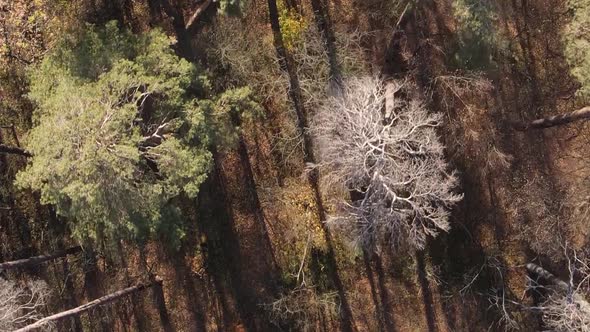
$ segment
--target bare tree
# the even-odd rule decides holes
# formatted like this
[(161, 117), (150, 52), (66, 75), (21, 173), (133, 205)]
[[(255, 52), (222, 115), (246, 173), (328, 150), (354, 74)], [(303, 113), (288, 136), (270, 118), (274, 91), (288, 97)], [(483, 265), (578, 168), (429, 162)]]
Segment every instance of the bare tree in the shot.
[(0, 331), (12, 331), (38, 320), (42, 317), (41, 311), (45, 305), (49, 292), (45, 283), (41, 281), (34, 281), (27, 283), (24, 287), (17, 284), (16, 282), (0, 279)]
[(542, 290), (541, 294), (543, 299), (539, 306), (530, 308), (541, 312), (543, 316), (543, 322), (549, 330), (559, 332), (574, 331), (585, 332), (590, 331), (590, 304), (587, 300), (587, 296), (590, 295), (589, 278), (590, 280), (590, 267), (586, 259), (579, 257), (575, 251), (568, 253), (567, 247), (565, 247), (569, 280), (565, 281), (560, 279), (542, 267), (533, 263), (526, 264), (527, 270), (537, 278), (531, 279), (530, 288), (533, 290)]
[(384, 84), (379, 78), (371, 77), (346, 79), (340, 94), (330, 98), (318, 112), (313, 122), (312, 130), (319, 146), (321, 160), (320, 167), (325, 170), (324, 180), (330, 185), (344, 186), (358, 198), (350, 202), (342, 202), (340, 213), (330, 218), (329, 223), (352, 234), (354, 241), (365, 247), (376, 245), (384, 241), (395, 247), (406, 244), (419, 249), (424, 248), (428, 236), (435, 237), (441, 231), (448, 231), (450, 227), (448, 219), (449, 209), (461, 200), (462, 196), (453, 192), (457, 185), (457, 179), (454, 172), (450, 171), (443, 153), (444, 148), (435, 132), (441, 121), (441, 116), (427, 111), (423, 103), (408, 83), (393, 82), (393, 87), (387, 90), (396, 97), (388, 98), (393, 104), (386, 107), (390, 115), (385, 117), (383, 113), (386, 91)]

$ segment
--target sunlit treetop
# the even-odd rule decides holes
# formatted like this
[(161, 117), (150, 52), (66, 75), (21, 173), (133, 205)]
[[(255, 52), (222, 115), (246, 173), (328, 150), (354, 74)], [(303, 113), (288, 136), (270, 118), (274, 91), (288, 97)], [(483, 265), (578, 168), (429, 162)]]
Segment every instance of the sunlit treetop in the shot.
[[(17, 175), (17, 186), (40, 191), (43, 204), (53, 204), (58, 213), (70, 223), (73, 235), (81, 241), (101, 244), (113, 239), (143, 239), (150, 235), (162, 232), (176, 240), (183, 236), (178, 224), (178, 214), (169, 201), (180, 195), (195, 197), (211, 166), (212, 156), (208, 149), (219, 134), (221, 121), (214, 112), (233, 107), (223, 104), (224, 96), (208, 98), (208, 81), (194, 65), (176, 56), (170, 47), (172, 40), (157, 29), (141, 36), (119, 30), (114, 21), (103, 27), (90, 26), (76, 34), (65, 37), (30, 74), (31, 86), (30, 97), (37, 105), (33, 127), (28, 136), (25, 146), (33, 155), (26, 169)], [(240, 98), (249, 99), (248, 89), (238, 89)], [(238, 104), (244, 100), (230, 100)]]

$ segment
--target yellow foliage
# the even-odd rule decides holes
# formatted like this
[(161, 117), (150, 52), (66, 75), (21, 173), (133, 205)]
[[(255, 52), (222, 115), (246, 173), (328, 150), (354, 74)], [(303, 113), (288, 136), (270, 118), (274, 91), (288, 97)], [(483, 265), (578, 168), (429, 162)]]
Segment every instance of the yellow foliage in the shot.
[(301, 40), (304, 32), (307, 28), (307, 22), (305, 18), (301, 14), (296, 11), (292, 9), (291, 10), (286, 7), (282, 1), (278, 2), (279, 18), (280, 27), (285, 47), (289, 50), (293, 49)]

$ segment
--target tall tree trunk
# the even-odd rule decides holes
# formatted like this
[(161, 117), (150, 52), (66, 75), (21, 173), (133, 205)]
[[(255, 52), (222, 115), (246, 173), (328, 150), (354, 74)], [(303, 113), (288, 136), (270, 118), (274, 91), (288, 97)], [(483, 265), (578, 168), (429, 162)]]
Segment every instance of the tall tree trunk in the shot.
[(314, 162), (312, 141), (307, 130), (308, 126), (307, 113), (303, 104), (299, 78), (285, 47), (281, 32), (278, 12), (276, 0), (268, 0), (269, 15), (273, 34), (273, 42), (277, 53), (279, 64), (282, 70), (288, 73), (289, 81), (289, 96), (292, 102), (297, 115), (298, 127), (300, 129), (304, 142), (305, 162), (313, 163)]
[(534, 120), (530, 122), (518, 122), (512, 124), (516, 130), (523, 131), (530, 129), (542, 129), (567, 124), (579, 120), (590, 119), (590, 106), (588, 106), (572, 112), (571, 112), (546, 118), (542, 118)]
[(42, 327), (50, 323), (56, 322), (68, 318), (78, 316), (84, 312), (94, 308), (117, 300), (127, 295), (139, 292), (140, 291), (162, 282), (158, 277), (155, 280), (149, 283), (143, 283), (117, 291), (72, 309), (61, 312), (41, 319), (14, 332), (20, 332), (33, 331)]
[(329, 14), (329, 6), (325, 0), (311, 0), (311, 5), (314, 12), (316, 23), (324, 41), (325, 47), (327, 51), (330, 68), (330, 76), (331, 82), (335, 83), (338, 88), (340, 88), (342, 78), (337, 58), (336, 41)]
[(24, 149), (19, 147), (16, 147), (8, 146), (4, 144), (0, 144), (0, 153), (9, 154), (15, 154), (27, 157), (31, 157), (32, 155), (31, 153)]
[(44, 255), (36, 256), (24, 259), (0, 263), (0, 270), (8, 270), (17, 268), (24, 267), (34, 266), (48, 261), (63, 257), (80, 252), (83, 249), (79, 246), (71, 248), (48, 255)]
[[(304, 156), (305, 163), (314, 164), (315, 162), (311, 137), (308, 132), (308, 123), (307, 114), (303, 102), (300, 84), (295, 65), (289, 56), (285, 47), (280, 26), (276, 0), (267, 0), (274, 45), (277, 53), (279, 64), (282, 70), (288, 73), (289, 79), (289, 96), (295, 109), (297, 116), (297, 125), (303, 138)], [(338, 268), (329, 230), (325, 226), (326, 215), (322, 201), (318, 183), (318, 174), (316, 170), (309, 174), (308, 179), (310, 184), (313, 189), (320, 222), (324, 230), (324, 234), (328, 245), (327, 263), (328, 267), (328, 274), (338, 292), (342, 305), (341, 322), (343, 331), (353, 331), (352, 312), (348, 303), (342, 282), (338, 274)]]

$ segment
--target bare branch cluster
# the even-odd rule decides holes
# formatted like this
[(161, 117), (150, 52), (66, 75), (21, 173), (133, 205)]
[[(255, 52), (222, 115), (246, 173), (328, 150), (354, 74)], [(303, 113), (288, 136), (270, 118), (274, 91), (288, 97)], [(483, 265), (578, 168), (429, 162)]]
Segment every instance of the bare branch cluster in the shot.
[(34, 281), (27, 283), (24, 287), (13, 281), (4, 280), (0, 278), (0, 331), (12, 331), (43, 318), (42, 311), (46, 304), (49, 291), (46, 284), (41, 281)]
[[(301, 40), (292, 51), (293, 58), (297, 65), (297, 72), (306, 108), (311, 111), (317, 109), (324, 101), (333, 87), (331, 84), (329, 57), (328, 53), (324, 45), (324, 41), (321, 34), (315, 25), (310, 25), (303, 33)], [(336, 47), (338, 50), (338, 64), (342, 71), (349, 75), (365, 74), (366, 72), (363, 49), (361, 43), (363, 34), (358, 31), (349, 31), (343, 32), (336, 29)]]
[(313, 286), (302, 286), (293, 290), (266, 306), (270, 313), (271, 319), (278, 327), (285, 323), (291, 322), (298, 331), (314, 331), (318, 330), (316, 323), (338, 316), (339, 310), (339, 303), (337, 294), (334, 292), (319, 294)]
[(386, 99), (386, 87), (380, 79), (372, 77), (346, 79), (341, 93), (329, 99), (319, 110), (313, 122), (313, 132), (320, 150), (321, 166), (325, 171), (324, 179), (328, 185), (342, 186), (360, 198), (342, 204), (340, 214), (330, 217), (329, 224), (345, 229), (347, 234), (352, 234), (354, 241), (365, 248), (385, 242), (395, 247), (406, 244), (419, 249), (424, 248), (427, 238), (437, 236), (439, 232), (449, 230), (449, 209), (461, 200), (462, 196), (453, 192), (458, 182), (454, 172), (450, 171), (444, 156), (444, 148), (435, 132), (441, 121), (441, 116), (427, 111), (424, 104), (407, 83), (394, 82), (388, 90), (393, 93), (392, 104), (386, 106), (389, 116), (385, 117), (382, 110)]
[(590, 331), (590, 303), (586, 300), (590, 294), (590, 266), (586, 257), (580, 255), (574, 250), (569, 250), (567, 246), (563, 246), (567, 262), (568, 278), (566, 281), (560, 279), (541, 267), (534, 264), (527, 264), (527, 269), (537, 276), (531, 280), (529, 288), (534, 291), (539, 291), (545, 300), (537, 307), (532, 308), (540, 311), (543, 316), (543, 322), (548, 329), (552, 331), (561, 332), (569, 331), (586, 332)]

